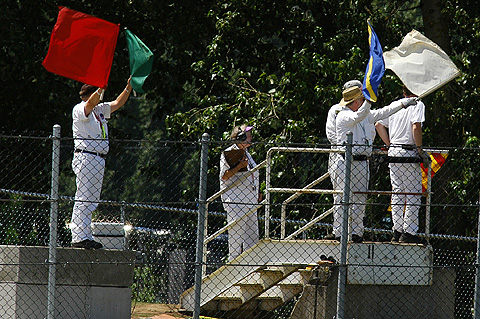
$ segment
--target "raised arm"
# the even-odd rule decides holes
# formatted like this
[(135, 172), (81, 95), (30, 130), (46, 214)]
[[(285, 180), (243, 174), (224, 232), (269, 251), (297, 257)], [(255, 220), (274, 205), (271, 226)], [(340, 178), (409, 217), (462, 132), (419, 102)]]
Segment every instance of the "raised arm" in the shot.
[(104, 90), (100, 88), (92, 94), (90, 96), (86, 102), (84, 107), (85, 117), (88, 117), (90, 113), (91, 113), (93, 109), (100, 101), (100, 97)]
[(412, 97), (413, 98), (404, 98), (397, 101), (392, 102), (391, 104), (378, 109), (372, 110), (370, 111), (371, 115), (370, 114), (369, 120), (371, 123), (375, 123), (378, 121), (388, 117), (393, 114), (397, 112), (403, 108), (416, 104), (416, 98)]
[(359, 123), (365, 119), (370, 113), (370, 109), (371, 105), (369, 101), (365, 100), (362, 104), (358, 109), (357, 111), (353, 112), (343, 112), (342, 117), (342, 124), (345, 126), (353, 126)]
[(130, 83), (131, 79), (131, 75), (127, 82), (127, 84), (125, 88), (120, 94), (114, 101), (110, 102), (111, 108), (111, 112), (113, 113), (125, 104), (129, 97), (132, 87)]

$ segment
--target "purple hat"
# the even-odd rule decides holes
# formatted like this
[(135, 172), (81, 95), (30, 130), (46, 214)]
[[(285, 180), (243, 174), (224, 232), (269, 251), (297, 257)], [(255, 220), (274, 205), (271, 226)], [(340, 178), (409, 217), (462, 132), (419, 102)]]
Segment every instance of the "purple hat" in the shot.
[(246, 126), (244, 130), (246, 132), (251, 130), (252, 128), (253, 130), (253, 126)]

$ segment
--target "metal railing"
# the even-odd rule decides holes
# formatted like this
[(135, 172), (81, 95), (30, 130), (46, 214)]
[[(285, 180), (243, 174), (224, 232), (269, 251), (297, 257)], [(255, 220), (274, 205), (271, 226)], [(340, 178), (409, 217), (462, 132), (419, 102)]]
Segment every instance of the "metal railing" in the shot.
[[(212, 141), (203, 140), (186, 149), (180, 147), (164, 148), (165, 142), (161, 142), (163, 152), (168, 152), (166, 159), (174, 165), (159, 169), (172, 173), (171, 184), (153, 186), (157, 178), (156, 163), (149, 171), (147, 164), (139, 159), (142, 152), (150, 148), (157, 153), (156, 141), (112, 141), (112, 152), (104, 185), (106, 199), (101, 200), (96, 220), (107, 219), (112, 215), (137, 229), (144, 229), (141, 236), (149, 234), (159, 243), (141, 243), (145, 248), (139, 248), (140, 238), (132, 238), (131, 249), (137, 249), (148, 255), (144, 263), (137, 265), (135, 279), (138, 283), (134, 289), (134, 298), (143, 298), (166, 303), (165, 287), (169, 286), (166, 271), (171, 268), (194, 269), (203, 276), (208, 265), (213, 268), (225, 265), (225, 249), (221, 250), (219, 260), (209, 261), (206, 248), (239, 222), (224, 223), (226, 214), (220, 209), (212, 209), (226, 189), (218, 191), (217, 178), (213, 179), (218, 162), (206, 162), (206, 158), (215, 158), (219, 152), (211, 147)], [(61, 138), (55, 131), (51, 136), (43, 137), (2, 136), (2, 142), (7, 144), (0, 151), (3, 166), (0, 186), (2, 213), (0, 237), (2, 244), (48, 246), (51, 250), (44, 264), (52, 276), (59, 264), (55, 257), (55, 248), (69, 246), (67, 226), (74, 184), (69, 159), (73, 152), (70, 139)], [(467, 274), (458, 277), (456, 307), (465, 313), (470, 304), (476, 316), (479, 310), (478, 236), (479, 202), (475, 160), (480, 151), (457, 148), (450, 151), (454, 165), (447, 165), (436, 182), (428, 179), (427, 191), (423, 193), (422, 217), (425, 221), (423, 235), (432, 241), (434, 256), (433, 268), (453, 267), (458, 274)], [(287, 186), (289, 181), (276, 176), (277, 171), (286, 171), (291, 167), (309, 167), (308, 159), (318, 155), (308, 155), (305, 162), (295, 162), (292, 158), (297, 153), (318, 154), (323, 164), (327, 154), (333, 151), (327, 147), (308, 147), (265, 145), (265, 149), (256, 154), (263, 154), (265, 159), (250, 172), (265, 172), (265, 199), (250, 210), (247, 216), (264, 207), (265, 238), (291, 240), (302, 234), (307, 238), (320, 239), (331, 225), (328, 219), (332, 211), (331, 195), (353, 193), (345, 190), (340, 192), (328, 188), (328, 174), (316, 171), (309, 178), (299, 179), (299, 187), (276, 187), (277, 183)], [(381, 210), (389, 204), (378, 199), (393, 192), (373, 189), (366, 192), (370, 196), (368, 216)], [(52, 306), (58, 296), (56, 278), (50, 276), (45, 296), (47, 315), (53, 316)], [(172, 191), (174, 185), (181, 184), (179, 177), (189, 169), (196, 172), (184, 178), (190, 183), (177, 188), (182, 192), (198, 189), (198, 195), (191, 192), (182, 197)], [(441, 218), (452, 210), (461, 222), (465, 226), (454, 231)], [(306, 211), (315, 204), (322, 206), (321, 215), (313, 217), (302, 211), (293, 213), (289, 208), (307, 206)], [(390, 234), (390, 229), (367, 220), (365, 229), (373, 233)], [(178, 280), (179, 290), (185, 289), (198, 282), (198, 277), (191, 280), (186, 277), (194, 271), (185, 271), (186, 275)], [(119, 160), (114, 148), (123, 143), (135, 143), (124, 150), (130, 156)], [(185, 258), (167, 259), (171, 245), (183, 249)], [(192, 231), (205, 230), (198, 234), (202, 249), (193, 253)], [(128, 185), (132, 167), (138, 164), (138, 173), (135, 177), (135, 185)], [(292, 153), (281, 162), (275, 157), (282, 152)], [(341, 314), (342, 295), (338, 295), (338, 310)], [(46, 240), (42, 232), (42, 225), (48, 225)], [(337, 266), (349, 268), (347, 264), (340, 258)], [(148, 299), (141, 289), (149, 290), (152, 297)], [(308, 201), (317, 195), (322, 197), (321, 201)], [(32, 226), (26, 212), (31, 209)], [(470, 158), (468, 163), (458, 162), (465, 157)], [(111, 193), (125, 187), (125, 193)], [(28, 225), (31, 234), (22, 233)], [(144, 278), (159, 278), (150, 283)], [(196, 260), (188, 259), (194, 255), (202, 257)], [(290, 167), (275, 166), (279, 162)], [(342, 269), (339, 285), (344, 278)], [(477, 249), (470, 249), (476, 241)], [(50, 213), (44, 216), (47, 206)], [(149, 153), (145, 158), (154, 159)], [(198, 182), (191, 182), (193, 175)], [(384, 165), (381, 173), (386, 175)], [(377, 182), (378, 175), (371, 178)], [(13, 171), (19, 172), (12, 178)], [(207, 193), (215, 194), (207, 198)], [(163, 233), (155, 231), (166, 229)], [(129, 171), (122, 176), (123, 170)], [(207, 234), (207, 225), (211, 233)], [(461, 306), (459, 300), (465, 300)], [(464, 318), (457, 314), (455, 318)], [(128, 192), (129, 188), (137, 190)]]

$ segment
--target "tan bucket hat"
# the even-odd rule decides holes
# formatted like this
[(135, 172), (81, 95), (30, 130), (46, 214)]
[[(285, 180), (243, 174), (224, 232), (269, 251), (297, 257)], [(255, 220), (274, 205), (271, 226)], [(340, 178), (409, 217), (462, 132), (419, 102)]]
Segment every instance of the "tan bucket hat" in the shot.
[(342, 92), (343, 97), (339, 104), (343, 106), (345, 106), (362, 97), (363, 97), (363, 94), (360, 88), (355, 86), (347, 89)]

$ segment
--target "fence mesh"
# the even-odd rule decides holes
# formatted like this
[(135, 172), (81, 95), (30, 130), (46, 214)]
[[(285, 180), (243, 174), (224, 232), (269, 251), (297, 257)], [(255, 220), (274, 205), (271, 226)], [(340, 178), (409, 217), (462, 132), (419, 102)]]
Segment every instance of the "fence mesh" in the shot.
[[(352, 167), (352, 191), (348, 207), (359, 206), (357, 215), (351, 213), (350, 231), (364, 237), (361, 244), (349, 238), (345, 263), (341, 259), (341, 241), (325, 239), (333, 232), (334, 218), (331, 209), (337, 207), (341, 217), (344, 202), (340, 201), (335, 206), (332, 179), (327, 175), (330, 145), (275, 145), (259, 142), (249, 148), (251, 157), (259, 166), (255, 174), (240, 172), (245, 178), (238, 183), (251, 187), (258, 173), (258, 183), (252, 191), (262, 198), (220, 195), (223, 151), (231, 145), (212, 140), (208, 145), (207, 208), (206, 232), (199, 314), (216, 318), (333, 318), (341, 305), (339, 298), (344, 292), (344, 318), (473, 318), (476, 272), (480, 180), (478, 170), (480, 149), (451, 148), (429, 149), (437, 164), (429, 191), (419, 190), (424, 196), (412, 195), (416, 190), (407, 190), (408, 196), (418, 197), (418, 236), (428, 241), (427, 245), (412, 243), (391, 243), (393, 232), (390, 168), (385, 150), (377, 149), (368, 161), (354, 161)], [(0, 318), (100, 318), (134, 318), (134, 308), (142, 303), (163, 305), (163, 311), (184, 318), (192, 316), (196, 305), (194, 280), (199, 199), (200, 142), (183, 142), (136, 140), (110, 140), (99, 204), (93, 213), (93, 237), (105, 247), (99, 251), (72, 248), (71, 218), (75, 200), (76, 184), (72, 161), (76, 155), (71, 138), (60, 138), (60, 161), (57, 246), (54, 263), (49, 255), (52, 172), (52, 136), (45, 134), (41, 136), (0, 136), (0, 157), (2, 162), (0, 178), (0, 245), (2, 259), (0, 273)], [(235, 223), (227, 215), (229, 205), (251, 216)], [(412, 173), (404, 174), (406, 180), (422, 181), (419, 167)], [(237, 241), (238, 256), (229, 256), (233, 239)], [(48, 298), (55, 299), (54, 314), (48, 314)], [(346, 273), (345, 290), (337, 283), (344, 269)], [(53, 265), (55, 269), (54, 295), (49, 277)], [(364, 174), (365, 185), (357, 179)], [(119, 304), (116, 309), (104, 305)]]

